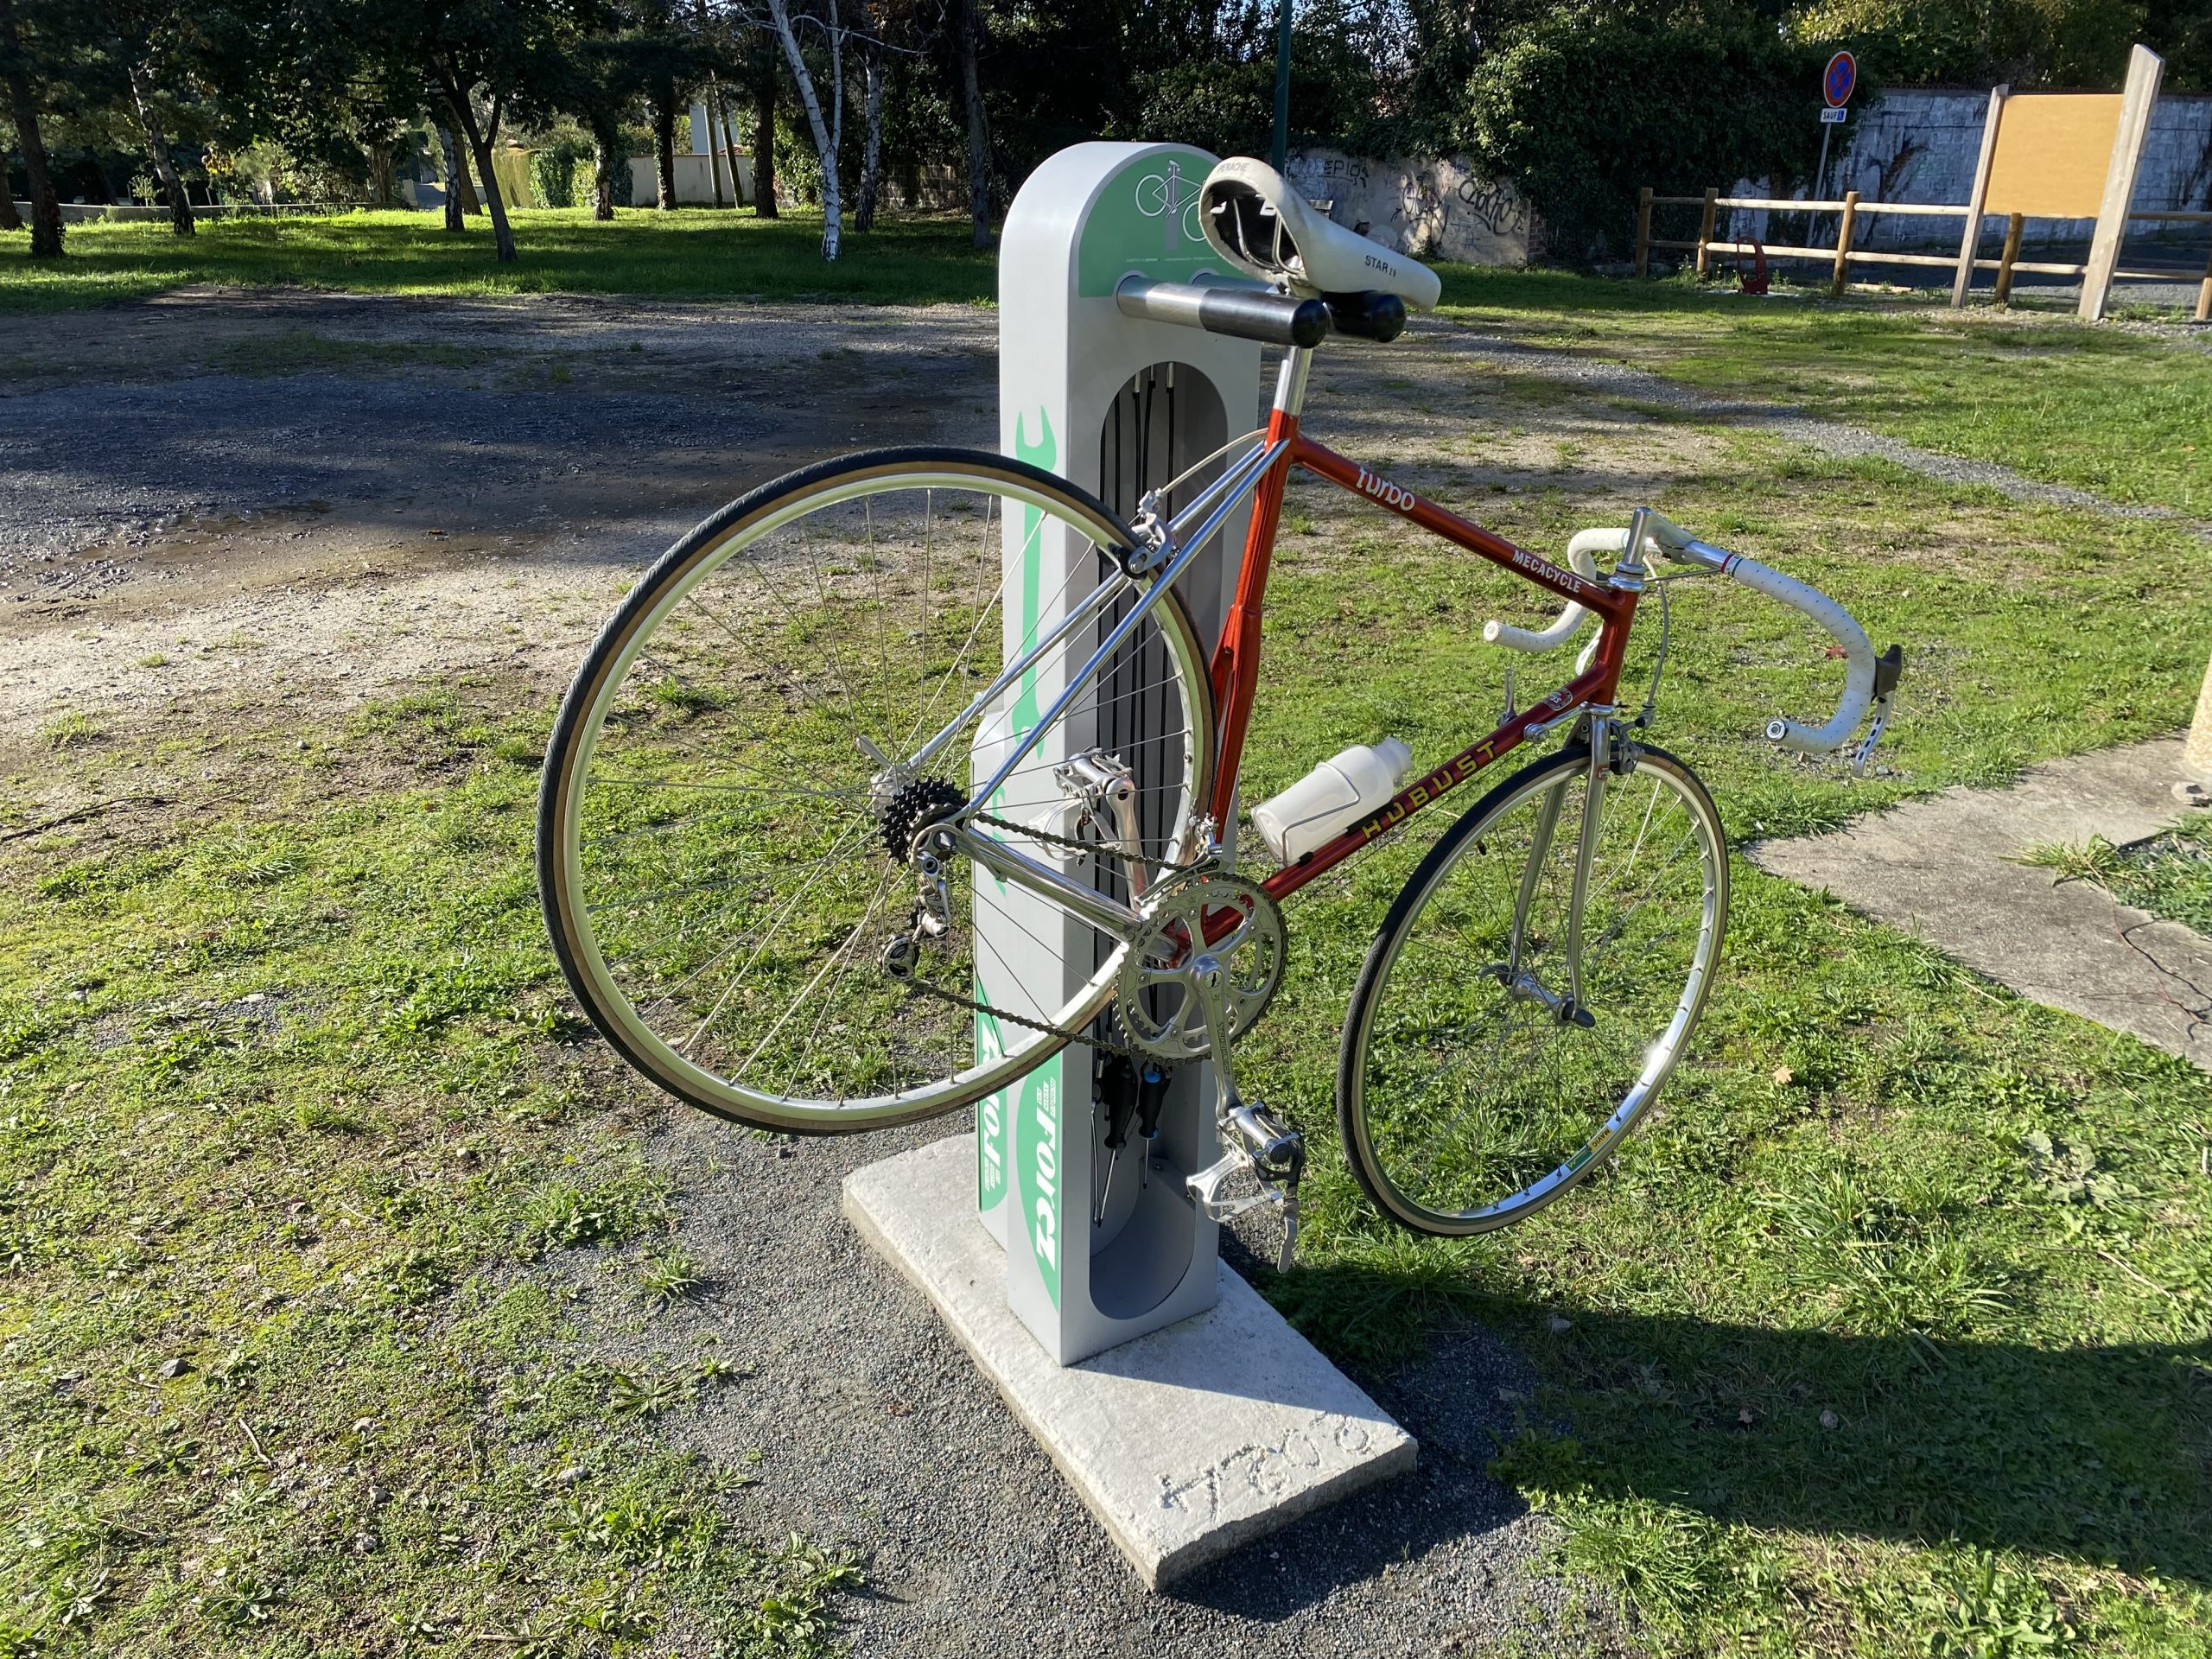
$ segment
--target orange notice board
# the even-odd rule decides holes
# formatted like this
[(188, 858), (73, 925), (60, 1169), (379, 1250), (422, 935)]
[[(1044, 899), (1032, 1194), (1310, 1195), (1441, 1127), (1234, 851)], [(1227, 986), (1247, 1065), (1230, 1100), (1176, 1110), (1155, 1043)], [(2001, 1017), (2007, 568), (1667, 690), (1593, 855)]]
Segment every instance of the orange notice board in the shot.
[(1990, 213), (2088, 219), (2099, 214), (2121, 116), (2122, 94), (2016, 94), (2003, 100), (1984, 206)]

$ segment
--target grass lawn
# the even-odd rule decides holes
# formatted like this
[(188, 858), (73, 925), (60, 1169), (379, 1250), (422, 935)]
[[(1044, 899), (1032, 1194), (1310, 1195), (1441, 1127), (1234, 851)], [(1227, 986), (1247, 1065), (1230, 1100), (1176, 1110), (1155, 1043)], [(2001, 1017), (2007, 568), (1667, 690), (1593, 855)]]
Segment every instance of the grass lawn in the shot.
[[(527, 851), (543, 709), (488, 678), (301, 729), (245, 716), (160, 741), (65, 720), (0, 804), (0, 1474), (18, 1515), (0, 1544), (0, 1654), (610, 1650), (675, 1622), (740, 1653), (822, 1650), (851, 1565), (749, 1522), (745, 1471), (670, 1454), (652, 1423), (744, 1378), (741, 1355), (705, 1351), (625, 1369), (564, 1358), (575, 1274), (631, 1285), (643, 1331), (690, 1274), (666, 1236), (683, 1203), (635, 1149), (650, 1101), (575, 1024), (542, 938)], [(1292, 904), (1293, 977), (1245, 1052), (1249, 1086), (1294, 1113), (1314, 1147), (1302, 1270), (1262, 1286), (1320, 1344), (1358, 1363), (1388, 1366), (1459, 1319), (1490, 1322), (1527, 1354), (1540, 1381), (1495, 1469), (1561, 1523), (1560, 1571), (1624, 1611), (1627, 1639), (1654, 1654), (2212, 1655), (2212, 1104), (2202, 1074), (2135, 1041), (1999, 991), (1930, 949), (1737, 860), (1728, 957), (1697, 1046), (1651, 1122), (1586, 1189), (1507, 1235), (1459, 1244), (1414, 1239), (1377, 1221), (1346, 1174), (1328, 1105), (1344, 993), (1413, 849), (1395, 848)], [(2032, 760), (2169, 730), (2187, 715), (2212, 618), (2202, 544), (2178, 527), (2012, 505), (1990, 493), (1676, 419), (1707, 447), (1656, 502), (1686, 524), (1830, 588), (1909, 660), (1900, 716), (1877, 774), (1858, 783), (1782, 758), (1755, 736), (1770, 714), (1816, 711), (1836, 672), (1801, 625), (1727, 584), (1672, 588), (1673, 645), (1654, 737), (1701, 770), (1738, 839), (1813, 830), (1910, 792), (2002, 782)], [(1342, 744), (1394, 732), (1427, 759), (1491, 723), (1501, 665), (1473, 625), (1522, 591), (1343, 497), (1302, 486), (1290, 502), (1244, 797), (1255, 802)], [(1484, 326), (1703, 372), (1703, 349), (1740, 364), (1809, 351), (1810, 314), (1630, 285), (1454, 276), (1453, 302)], [(1977, 388), (2010, 361), (1973, 329), (1868, 312), (1858, 363), (1898, 423), (1942, 420), (1943, 350)], [(2108, 418), (2078, 432), (2081, 461), (2122, 474), (2145, 447), (2131, 400), (2166, 371), (2132, 346), (2038, 365), (2094, 388)], [(1588, 512), (1542, 484), (1460, 501), (1516, 539), (1554, 547)], [(97, 797), (160, 794), (163, 812), (42, 823), (54, 775)], [(2030, 422), (1992, 428), (1993, 458), (2031, 472), (2059, 454)], [(1442, 462), (1401, 475), (1460, 499)]]
[(48, 740), (91, 774), (188, 765), (253, 780), (256, 810), (187, 798), (162, 838), (73, 857), (69, 832), (10, 846), (0, 997), (0, 1465), (14, 1514), (0, 1552), (0, 1653), (505, 1651), (546, 1656), (621, 1647), (647, 1634), (676, 1601), (732, 1654), (824, 1651), (827, 1603), (855, 1577), (849, 1563), (797, 1539), (751, 1536), (728, 1518), (749, 1471), (704, 1466), (657, 1443), (653, 1420), (712, 1389), (744, 1386), (741, 1355), (711, 1349), (634, 1366), (560, 1358), (572, 1298), (545, 1258), (593, 1261), (632, 1289), (642, 1328), (698, 1274), (665, 1240), (673, 1196), (626, 1138), (621, 1082), (580, 1035), (547, 975), (525, 849), (537, 721), (487, 723), (442, 694), (386, 705), (340, 728), (132, 749), (66, 722)]
[(2120, 848), (2098, 836), (2082, 847), (2054, 846), (2036, 849), (2030, 855), (2032, 862), (2056, 872), (2061, 880), (2086, 880), (2107, 889), (2117, 899), (2158, 918), (2177, 922), (2212, 937), (2212, 823), (2192, 810), (2168, 831), (2139, 844)]
[(582, 210), (526, 210), (512, 214), (519, 260), (504, 268), (495, 262), (488, 219), (473, 218), (464, 233), (448, 235), (437, 214), (390, 211), (339, 216), (203, 220), (194, 238), (181, 241), (159, 223), (96, 223), (67, 227), (64, 260), (34, 264), (24, 237), (0, 238), (0, 312), (67, 309), (138, 298), (188, 284), (283, 284), (397, 294), (485, 295), (551, 292), (677, 297), (823, 298), (874, 303), (985, 303), (995, 296), (995, 259), (970, 247), (966, 220), (885, 219), (866, 237), (847, 230), (842, 258), (830, 265), (820, 259), (821, 219), (799, 213), (766, 222), (746, 211), (620, 209), (615, 220), (601, 223)]
[(1763, 298), (1671, 282), (1632, 283), (1551, 272), (1508, 272), (1457, 268), (1446, 272), (1446, 314), (1524, 340), (1634, 364), (1719, 394), (1770, 401), (1871, 428), (1931, 450), (2005, 464), (2032, 478), (2088, 489), (2126, 503), (2162, 505), (2212, 518), (2212, 351), (2177, 349), (2169, 341), (2029, 311), (1999, 312), (1982, 298), (1962, 314), (1936, 300), (1829, 302), (1796, 289)]

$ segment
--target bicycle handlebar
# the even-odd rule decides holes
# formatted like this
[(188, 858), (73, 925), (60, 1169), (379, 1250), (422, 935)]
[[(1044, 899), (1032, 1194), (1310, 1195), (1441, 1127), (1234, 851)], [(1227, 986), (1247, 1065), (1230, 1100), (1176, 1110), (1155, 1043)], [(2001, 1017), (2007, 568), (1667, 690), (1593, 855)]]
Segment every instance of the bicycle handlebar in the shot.
[[(1767, 722), (1765, 737), (1786, 749), (1806, 753), (1830, 753), (1847, 746), (1872, 707), (1875, 711), (1875, 724), (1857, 755), (1860, 765), (1879, 735), (1902, 666), (1902, 649), (1894, 645), (1878, 658), (1862, 628), (1840, 603), (1818, 589), (1751, 558), (1699, 540), (1657, 512), (1645, 510), (1646, 544), (1659, 555), (1732, 577), (1758, 593), (1802, 613), (1820, 626), (1840, 645), (1847, 663), (1846, 686), (1834, 715), (1817, 728), (1778, 716)], [(1565, 641), (1586, 615), (1582, 607), (1570, 604), (1557, 622), (1539, 634), (1493, 623), (1485, 627), (1485, 638), (1516, 649), (1538, 651)], [(1625, 549), (1629, 530), (1581, 531), (1570, 544), (1570, 562), (1577, 550)]]

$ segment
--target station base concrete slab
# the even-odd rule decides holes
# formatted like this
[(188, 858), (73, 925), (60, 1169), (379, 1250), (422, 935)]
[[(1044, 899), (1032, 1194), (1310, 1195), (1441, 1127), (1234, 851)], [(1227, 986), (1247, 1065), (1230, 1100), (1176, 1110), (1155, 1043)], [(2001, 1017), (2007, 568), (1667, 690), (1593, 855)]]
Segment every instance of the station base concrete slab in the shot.
[(1149, 1587), (1156, 1589), (1313, 1510), (1414, 1466), (1417, 1443), (1227, 1266), (1219, 1266), (1221, 1299), (1213, 1309), (1069, 1367), (1057, 1365), (1006, 1305), (1004, 1255), (974, 1214), (975, 1138), (963, 1134), (861, 1168), (844, 1181), (843, 1211), (866, 1240), (921, 1290)]

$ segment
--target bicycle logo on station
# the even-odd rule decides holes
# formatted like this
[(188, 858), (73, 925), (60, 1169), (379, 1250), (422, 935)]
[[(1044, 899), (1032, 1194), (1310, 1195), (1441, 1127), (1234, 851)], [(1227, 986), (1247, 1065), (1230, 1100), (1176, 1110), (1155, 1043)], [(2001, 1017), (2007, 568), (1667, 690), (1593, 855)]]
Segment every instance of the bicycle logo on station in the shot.
[(1163, 219), (1163, 251), (1172, 254), (1178, 251), (1177, 232), (1186, 241), (1203, 241), (1204, 236), (1198, 217), (1199, 193), (1191, 188), (1182, 176), (1179, 162), (1169, 160), (1165, 175), (1150, 173), (1137, 181), (1135, 193), (1136, 208), (1146, 217)]

